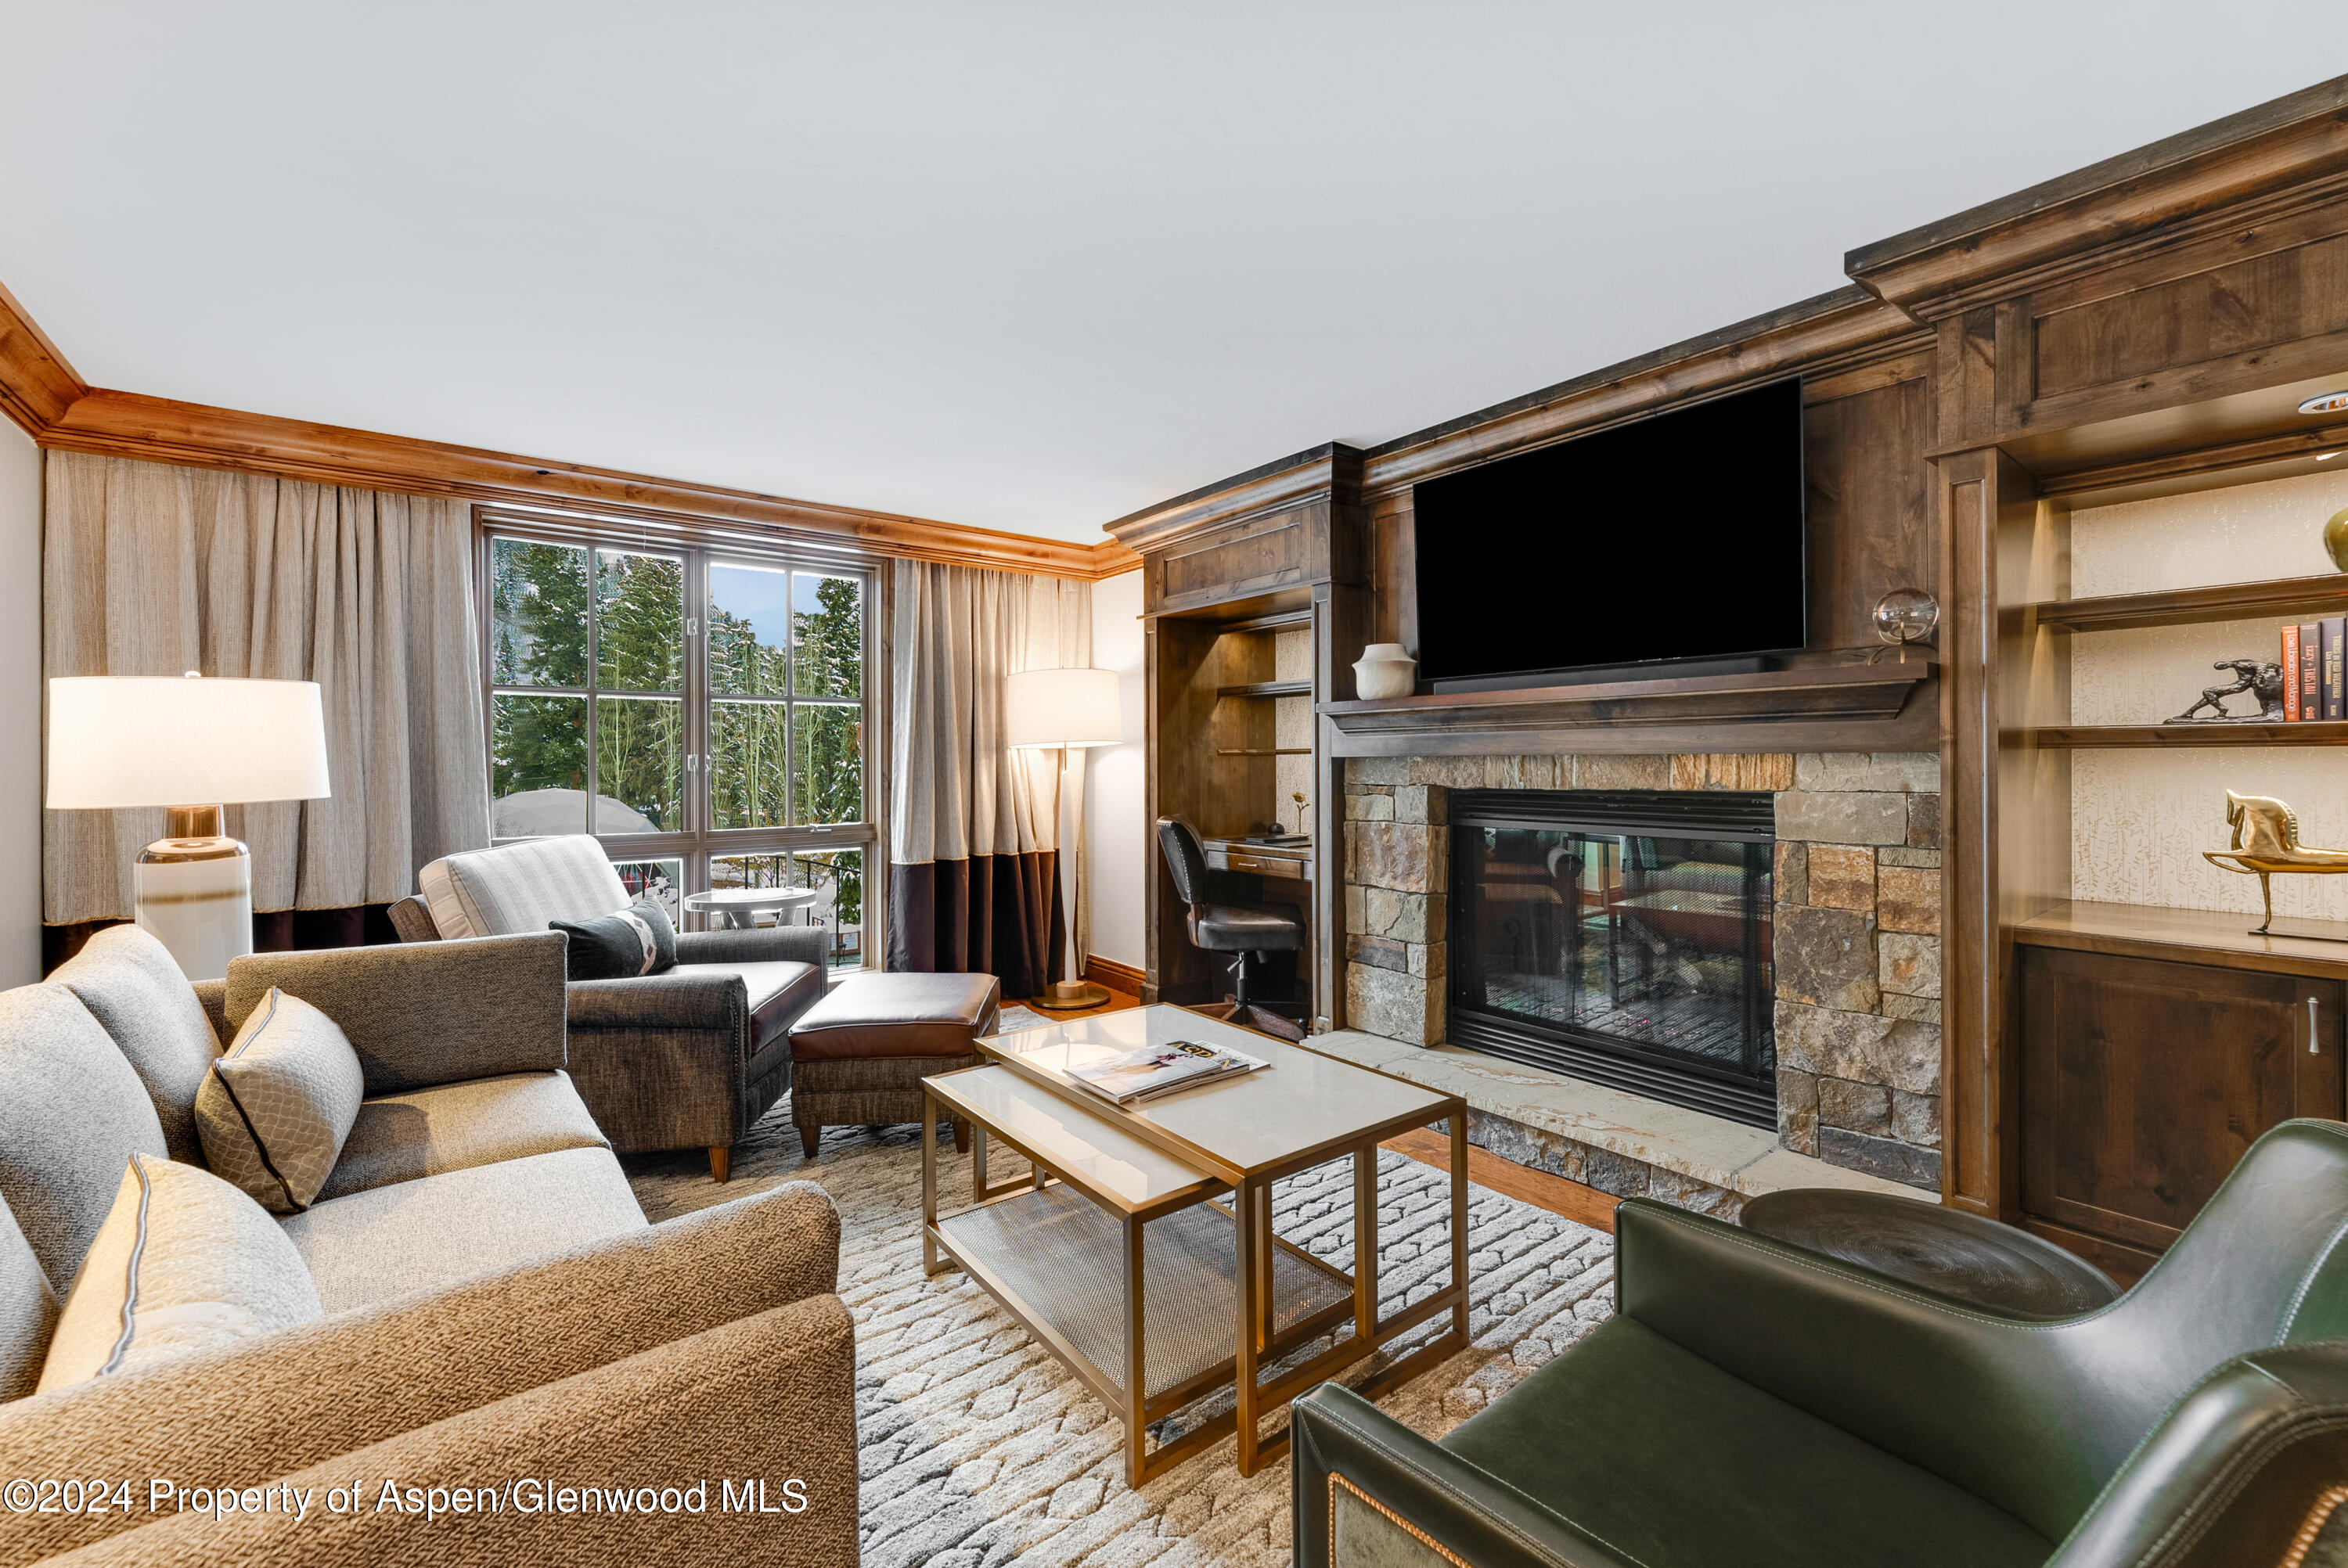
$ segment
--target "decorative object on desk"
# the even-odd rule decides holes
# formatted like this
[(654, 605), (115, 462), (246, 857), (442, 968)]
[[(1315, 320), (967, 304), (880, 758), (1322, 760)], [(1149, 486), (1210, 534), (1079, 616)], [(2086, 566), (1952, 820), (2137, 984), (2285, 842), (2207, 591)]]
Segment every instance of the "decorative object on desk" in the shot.
[(1376, 700), (1411, 695), (1415, 689), (1416, 661), (1408, 656), (1401, 643), (1376, 643), (1368, 645), (1353, 667), (1356, 677), (1356, 696), (1363, 700)]
[(190, 671), (185, 677), (57, 677), (48, 682), (47, 806), (51, 809), (117, 809), (165, 806), (164, 835), (140, 851), (134, 871), (137, 923), (160, 939), (191, 981), (224, 978), (230, 959), (252, 952), (251, 857), (244, 843), (225, 835), (225, 804), (328, 798), (330, 792), (320, 685), (310, 682), (203, 678)]
[[(2211, 664), (2216, 671), (2233, 670), (2237, 678), (2233, 683), (2204, 689), (2199, 700), (2181, 713), (2164, 723), (2179, 724), (2230, 723), (2278, 723), (2285, 721), (2285, 678), (2280, 662), (2248, 660), (2222, 660)], [(2250, 693), (2259, 704), (2259, 712), (2230, 714), (2224, 707), (2224, 697)], [(2211, 710), (2205, 717), (2200, 712), (2205, 708)]]
[(2325, 548), (2337, 568), (2343, 572), (2348, 572), (2348, 507), (2331, 516), (2324, 526), (2322, 537)]
[(1093, 669), (1051, 669), (1012, 672), (1005, 684), (1005, 744), (1014, 749), (1058, 749), (1061, 753), (1060, 777), (1065, 785), (1071, 777), (1076, 826), (1067, 927), (1075, 958), (1068, 970), (1079, 978), (1049, 983), (1035, 1001), (1045, 1009), (1070, 1009), (1100, 1006), (1109, 999), (1107, 989), (1081, 979), (1083, 959), (1084, 790), (1082, 750), (1117, 744), (1122, 740), (1122, 712), (1117, 672)]
[(1931, 641), (1937, 628), (1941, 607), (1931, 594), (1913, 588), (1900, 588), (1885, 593), (1875, 605), (1871, 615), (1878, 635), (1888, 647), (1877, 650), (1867, 662), (1875, 663), (1884, 652), (1895, 648), (1904, 664), (1907, 645)]
[(1306, 820), (1309, 804), (1308, 796), (1302, 791), (1293, 791), (1291, 798), (1298, 809), (1297, 834), (1303, 835), (1307, 833)]
[(2330, 850), (2301, 845), (2296, 815), (2287, 804), (2276, 798), (2241, 795), (2229, 790), (2227, 817), (2233, 833), (2228, 851), (2204, 852), (2205, 859), (2225, 870), (2260, 876), (2265, 917), (2250, 935), (2295, 935), (2310, 940), (2343, 941), (2347, 938), (2307, 933), (2272, 933), (2273, 919), (2271, 876), (2275, 874), (2332, 875), (2348, 873), (2348, 850)]

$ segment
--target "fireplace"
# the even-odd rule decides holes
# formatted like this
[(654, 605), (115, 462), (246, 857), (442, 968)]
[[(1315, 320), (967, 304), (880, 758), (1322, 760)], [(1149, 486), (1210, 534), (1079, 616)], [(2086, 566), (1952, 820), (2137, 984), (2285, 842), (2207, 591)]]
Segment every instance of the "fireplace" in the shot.
[(1768, 792), (1622, 790), (1457, 791), (1450, 795), (1451, 866), (1448, 1038), (1454, 1043), (1756, 1126), (1776, 1128), (1778, 1117), (1773, 1022), (1772, 912), (1775, 804)]

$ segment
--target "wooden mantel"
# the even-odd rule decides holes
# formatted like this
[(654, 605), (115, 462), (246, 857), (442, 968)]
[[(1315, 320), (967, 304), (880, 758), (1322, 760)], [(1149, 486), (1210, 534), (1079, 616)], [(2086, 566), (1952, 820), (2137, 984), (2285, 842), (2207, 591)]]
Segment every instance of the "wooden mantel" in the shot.
[(1826, 664), (1760, 672), (1321, 703), (1316, 710), (1327, 720), (1332, 754), (1340, 756), (1621, 753), (1934, 750), (1940, 738), (1937, 702), (1919, 691), (1935, 685), (1936, 666), (1912, 653), (1906, 662)]

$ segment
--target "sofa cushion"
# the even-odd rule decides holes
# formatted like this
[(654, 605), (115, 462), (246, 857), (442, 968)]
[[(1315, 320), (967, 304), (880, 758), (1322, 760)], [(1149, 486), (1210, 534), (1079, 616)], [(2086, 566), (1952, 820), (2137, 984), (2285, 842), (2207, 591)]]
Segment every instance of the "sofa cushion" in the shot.
[(197, 1097), (196, 1114), (209, 1165), (275, 1214), (295, 1213), (310, 1206), (333, 1171), (366, 1096), (361, 1066), (354, 1049), (333, 1020), (308, 1003), (274, 988), (245, 1021), (227, 1052), (215, 1062)]
[(324, 1315), (305, 1268), (283, 1233), (249, 1195), (201, 1168), (153, 1156), (135, 1155), (129, 1160), (116, 1200), (58, 1320), (38, 1385), (42, 1393), (99, 1376), (129, 1372), (192, 1353), (312, 1320)]
[(864, 975), (843, 979), (792, 1026), (791, 1049), (795, 1061), (858, 1058), (963, 1057), (971, 1052), (973, 1038), (991, 1028), (999, 1001), (999, 981), (986, 974), (909, 972)]
[(112, 1205), (131, 1153), (166, 1154), (167, 1147), (154, 1105), (129, 1061), (82, 1002), (63, 987), (39, 984), (0, 991), (0, 1193), (55, 1288), (67, 1289)]
[(196, 1095), (221, 1048), (221, 1040), (195, 992), (170, 952), (152, 934), (133, 924), (101, 928), (77, 955), (50, 974), (49, 980), (71, 989), (107, 1031), (142, 1081), (157, 1112), (171, 1159), (201, 1164), (201, 1148), (192, 1112)]
[(578, 835), (535, 839), (448, 856), (425, 866), (417, 878), (440, 938), (447, 939), (546, 930), (552, 921), (585, 919), (613, 913), (629, 906), (630, 898), (598, 840), (589, 835)]
[(658, 900), (646, 896), (615, 914), (576, 921), (557, 919), (549, 924), (567, 938), (566, 968), (568, 980), (576, 981), (641, 976), (664, 972), (676, 966), (676, 935)]
[(5, 1204), (0, 1204), (0, 1403), (32, 1394), (36, 1387), (59, 1311), (58, 1303), (46, 1274)]
[(319, 1195), (322, 1200), (455, 1171), (561, 1150), (610, 1146), (564, 1071), (501, 1075), (374, 1099), (364, 1102), (332, 1174)]
[(761, 1070), (760, 1059), (777, 1050), (788, 1050), (790, 1027), (823, 999), (828, 983), (827, 971), (820, 966), (788, 961), (762, 961), (739, 963), (680, 965), (679, 972), (695, 974), (727, 973), (739, 975), (745, 981), (750, 1018), (752, 1076)]
[(523, 1261), (645, 1228), (646, 1223), (615, 1157), (607, 1149), (563, 1150), (419, 1178), (322, 1202), (283, 1221), (285, 1233), (304, 1259), (329, 1314), (499, 1271)]

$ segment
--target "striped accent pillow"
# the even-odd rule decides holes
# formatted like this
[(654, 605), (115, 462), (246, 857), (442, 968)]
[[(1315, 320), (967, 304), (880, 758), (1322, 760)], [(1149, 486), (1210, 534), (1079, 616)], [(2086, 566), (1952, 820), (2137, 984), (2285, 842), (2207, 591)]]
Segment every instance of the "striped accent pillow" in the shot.
[(249, 1195), (199, 1167), (133, 1153), (114, 1203), (76, 1279), (51, 1339), (38, 1385), (40, 1393), (98, 1377), (134, 1370), (324, 1316), (308, 1270), (285, 1233)]
[(506, 935), (544, 930), (553, 922), (594, 919), (626, 908), (630, 898), (598, 840), (589, 835), (578, 835), (528, 840), (447, 856), (427, 865), (417, 875), (418, 886), (442, 939)]

